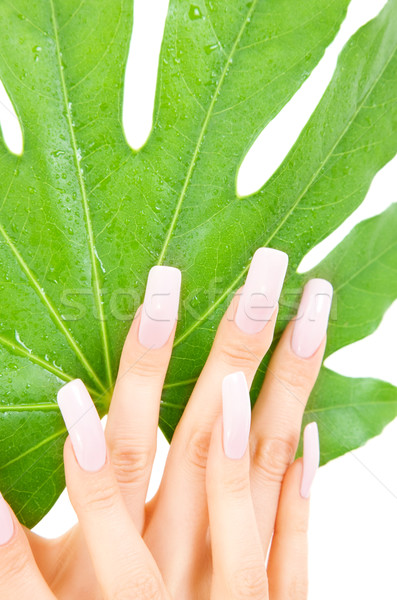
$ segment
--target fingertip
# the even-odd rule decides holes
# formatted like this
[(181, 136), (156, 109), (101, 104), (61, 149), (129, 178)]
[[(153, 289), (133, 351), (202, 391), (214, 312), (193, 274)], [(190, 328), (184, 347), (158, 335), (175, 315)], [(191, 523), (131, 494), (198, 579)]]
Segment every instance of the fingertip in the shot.
[(329, 281), (315, 278), (308, 281), (304, 288), (297, 315), (294, 321), (294, 326), (291, 339), (291, 347), (294, 353), (301, 359), (309, 359), (318, 351), (325, 338), (328, 325), (333, 293), (333, 287)]
[(309, 497), (312, 484), (319, 466), (320, 458), (319, 436), (318, 427), (316, 422), (312, 422), (305, 426), (303, 437), (303, 465), (302, 478), (300, 490), (301, 496), (306, 499)]
[(181, 283), (181, 271), (177, 268), (169, 266), (158, 265), (151, 268), (148, 277), (143, 305), (141, 318), (138, 331), (138, 338), (141, 345), (148, 349), (158, 349), (163, 347), (170, 338), (172, 333), (175, 328), (178, 317)]
[(68, 430), (75, 456), (81, 468), (86, 471), (95, 472), (101, 469), (105, 463), (107, 451), (105, 439), (103, 430), (99, 415), (93, 402), (84, 384), (80, 379), (76, 379), (63, 386), (58, 392), (57, 398), (59, 407), (66, 426)]
[(241, 459), (245, 454), (248, 444), (251, 420), (251, 408), (249, 392), (246, 377), (242, 371), (237, 371), (224, 377), (222, 384), (222, 393), (223, 409), (222, 413), (223, 421), (223, 448), (226, 457), (235, 460)]
[(281, 293), (288, 265), (288, 255), (281, 251), (271, 248), (263, 247), (256, 250), (251, 262), (237, 310), (235, 321), (238, 327), (244, 332), (250, 334), (255, 334), (263, 330), (270, 320), (273, 315)]

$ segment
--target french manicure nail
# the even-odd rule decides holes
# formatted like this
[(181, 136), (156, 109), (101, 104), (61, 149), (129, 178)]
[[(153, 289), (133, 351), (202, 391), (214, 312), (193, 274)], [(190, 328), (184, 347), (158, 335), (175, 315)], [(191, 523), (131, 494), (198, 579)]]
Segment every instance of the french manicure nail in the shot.
[(13, 535), (14, 531), (14, 525), (12, 517), (10, 511), (9, 507), (1, 494), (0, 495), (0, 546), (4, 545), (9, 542)]
[(248, 444), (251, 419), (251, 406), (248, 386), (245, 376), (243, 372), (236, 372), (224, 377), (222, 384), (223, 414), (223, 443), (225, 455), (229, 458), (234, 459), (240, 459), (244, 454)]
[(316, 422), (312, 422), (305, 427), (303, 438), (303, 468), (300, 493), (303, 498), (308, 498), (310, 494), (310, 489), (319, 465), (320, 456), (318, 427)]
[(308, 358), (313, 355), (320, 345), (326, 333), (332, 300), (333, 289), (331, 284), (327, 281), (323, 279), (311, 279), (305, 286), (295, 322), (291, 342), (292, 348), (295, 354), (301, 358)]
[(155, 266), (150, 270), (147, 283), (139, 330), (139, 340), (141, 344), (147, 348), (161, 348), (167, 341), (174, 327), (177, 320), (181, 282), (181, 273), (179, 269), (173, 267), (163, 266)]
[(254, 334), (260, 332), (271, 318), (273, 313), (276, 308), (282, 288), (288, 264), (288, 255), (284, 252), (269, 248), (259, 248), (253, 256), (236, 313), (236, 324), (244, 333)]
[(83, 382), (79, 379), (75, 379), (65, 385), (58, 391), (57, 400), (66, 426), (68, 430), (77, 461), (84, 471), (97, 472), (104, 466), (106, 459), (106, 446), (104, 434), (101, 422), (98, 413), (92, 400)]

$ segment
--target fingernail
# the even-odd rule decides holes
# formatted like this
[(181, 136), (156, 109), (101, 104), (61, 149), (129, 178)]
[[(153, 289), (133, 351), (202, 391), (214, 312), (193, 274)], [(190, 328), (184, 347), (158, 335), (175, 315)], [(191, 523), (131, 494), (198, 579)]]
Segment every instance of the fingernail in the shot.
[(1, 494), (0, 495), (0, 546), (4, 545), (9, 542), (13, 535), (14, 531), (14, 525), (12, 517), (10, 511), (9, 507)]
[(291, 342), (292, 348), (295, 354), (301, 358), (308, 358), (313, 355), (320, 345), (326, 333), (332, 300), (333, 290), (332, 285), (327, 281), (323, 279), (311, 279), (305, 286), (295, 322)]
[(305, 427), (303, 439), (303, 468), (300, 493), (303, 498), (308, 498), (310, 494), (310, 489), (319, 465), (320, 456), (318, 427), (316, 422), (312, 422)]
[(98, 413), (92, 400), (83, 382), (79, 379), (75, 379), (65, 385), (58, 391), (57, 400), (66, 426), (68, 430), (77, 461), (84, 471), (97, 472), (104, 466), (106, 459), (106, 446), (104, 434), (101, 422)]
[(139, 340), (142, 345), (148, 348), (160, 348), (166, 343), (174, 327), (177, 320), (181, 282), (181, 273), (179, 269), (173, 267), (163, 266), (155, 266), (150, 270), (147, 283), (139, 330)]
[(236, 313), (236, 324), (244, 333), (254, 334), (260, 332), (271, 318), (273, 313), (276, 308), (282, 288), (288, 264), (288, 255), (284, 252), (269, 248), (259, 248), (254, 255), (250, 266)]
[(223, 412), (223, 443), (225, 455), (229, 458), (234, 459), (240, 459), (244, 454), (248, 444), (251, 419), (251, 406), (248, 386), (245, 376), (243, 372), (236, 372), (224, 377), (222, 384)]

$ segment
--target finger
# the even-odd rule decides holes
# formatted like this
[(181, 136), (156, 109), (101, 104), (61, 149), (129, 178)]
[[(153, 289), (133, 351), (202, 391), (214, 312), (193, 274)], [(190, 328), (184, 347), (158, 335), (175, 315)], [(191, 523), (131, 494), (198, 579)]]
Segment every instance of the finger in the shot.
[(213, 567), (213, 587), (210, 597), (218, 600), (226, 598), (246, 598), (262, 600), (267, 597), (267, 585), (265, 560), (255, 516), (250, 487), (248, 441), (251, 410), (248, 388), (245, 376), (242, 372), (237, 372), (225, 377), (223, 383), (223, 418), (217, 419), (212, 435), (209, 451), (207, 467), (207, 488)]
[(332, 286), (326, 280), (310, 280), (305, 287), (296, 321), (288, 325), (273, 355), (268, 368), (263, 386), (253, 411), (253, 419), (251, 439), (252, 457), (251, 470), (252, 492), (264, 548), (268, 548), (273, 531), (281, 484), (286, 471), (294, 458), (299, 439), (302, 417), (309, 396), (315, 382), (322, 362), (325, 345), (325, 336), (332, 296)]
[(319, 462), (319, 452), (318, 431), (316, 423), (311, 423), (305, 428), (304, 437), (304, 458), (296, 460), (288, 469), (282, 487), (273, 540), (269, 557), (268, 570), (270, 596), (271, 600), (284, 600), (289, 597), (295, 600), (306, 600), (308, 591), (308, 545), (307, 536), (309, 516), (309, 503), (308, 499), (311, 485)]
[(144, 303), (133, 322), (125, 342), (121, 357), (118, 375), (107, 421), (106, 436), (112, 462), (119, 485), (128, 508), (139, 530), (143, 527), (145, 501), (156, 448), (156, 441), (161, 393), (171, 354), (178, 310), (181, 276), (179, 269), (161, 266), (152, 267), (149, 274)]
[[(155, 511), (145, 535), (152, 549), (161, 546), (155, 552), (156, 560), (161, 562), (162, 548), (157, 533), (160, 527), (169, 541), (175, 539), (173, 534), (181, 522), (186, 523), (172, 551), (183, 561), (187, 556), (192, 563), (201, 549), (200, 541), (203, 537), (203, 529), (208, 527), (208, 518), (205, 485), (205, 470), (209, 443), (214, 422), (220, 411), (221, 403), (221, 385), (224, 377), (237, 370), (243, 371), (250, 386), (260, 361), (272, 342), (279, 298), (286, 270), (288, 258), (286, 254), (269, 248), (261, 248), (254, 255), (242, 293), (235, 296), (229, 309), (221, 321), (211, 351), (173, 438), (160, 490), (156, 500)], [(160, 565), (162, 572), (167, 570), (167, 565)], [(175, 496), (179, 499), (176, 507), (174, 500)], [(169, 579), (178, 577), (177, 571)], [(178, 559), (174, 563), (177, 570)], [(165, 562), (170, 563), (165, 555)]]
[(0, 598), (16, 598), (20, 600), (31, 600), (31, 598), (39, 598), (45, 600), (55, 600), (55, 596), (51, 592), (43, 578), (35, 562), (26, 536), (11, 509), (0, 494)]
[(98, 581), (105, 598), (150, 597), (162, 599), (167, 598), (158, 570), (133, 521), (129, 514), (107, 455), (105, 438), (99, 417), (86, 389), (79, 379), (66, 384), (58, 393), (58, 403), (69, 432), (64, 451), (65, 470), (68, 492), (84, 534)]

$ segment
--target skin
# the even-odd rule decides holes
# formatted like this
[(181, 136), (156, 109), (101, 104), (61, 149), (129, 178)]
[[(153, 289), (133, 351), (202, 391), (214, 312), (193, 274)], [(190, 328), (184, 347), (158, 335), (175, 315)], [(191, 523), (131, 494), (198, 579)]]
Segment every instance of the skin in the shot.
[[(241, 460), (231, 460), (224, 455), (222, 442), (221, 383), (224, 376), (235, 371), (243, 371), (250, 386), (257, 369), (272, 341), (277, 310), (260, 333), (244, 334), (233, 321), (239, 299), (237, 293), (219, 326), (211, 351), (173, 438), (160, 488), (149, 504), (145, 502), (155, 451), (161, 392), (172, 349), (175, 330), (164, 347), (147, 351), (138, 341), (140, 310), (136, 315), (125, 342), (106, 428), (108, 460), (98, 473), (87, 473), (78, 466), (69, 438), (65, 445), (64, 461), (68, 491), (79, 520), (79, 524), (59, 539), (48, 541), (21, 527), (14, 516), (14, 535), (8, 543), (0, 547), (0, 597), (59, 599), (83, 598), (89, 600), (128, 598), (150, 599), (207, 600), (239, 599), (302, 600), (307, 597), (307, 534), (309, 502), (299, 494), (302, 471), (301, 459), (294, 461), (304, 408), (319, 371), (326, 339), (309, 359), (298, 358), (291, 349), (292, 322), (287, 326), (272, 357), (262, 389), (253, 411), (249, 446)], [(270, 547), (269, 561), (264, 562)]]

